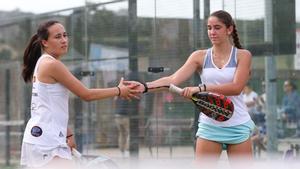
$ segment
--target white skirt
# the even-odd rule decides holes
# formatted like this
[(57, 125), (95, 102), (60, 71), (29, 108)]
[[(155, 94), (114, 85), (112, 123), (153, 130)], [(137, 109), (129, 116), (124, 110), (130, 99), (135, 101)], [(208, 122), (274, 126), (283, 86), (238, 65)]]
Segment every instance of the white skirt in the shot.
[(65, 159), (72, 160), (72, 157), (71, 150), (67, 145), (57, 146), (56, 147), (37, 145), (23, 142), (22, 146), (21, 155), (21, 160), (20, 162), (22, 166), (33, 168), (43, 167), (44, 166), (52, 160), (55, 156)]

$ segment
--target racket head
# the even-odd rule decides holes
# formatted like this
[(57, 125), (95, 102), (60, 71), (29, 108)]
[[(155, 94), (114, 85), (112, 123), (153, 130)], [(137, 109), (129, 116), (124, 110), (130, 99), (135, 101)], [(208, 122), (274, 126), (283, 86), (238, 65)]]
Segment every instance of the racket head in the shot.
[(197, 108), (203, 113), (207, 116), (217, 121), (221, 122), (229, 120), (232, 116), (234, 111), (234, 105), (232, 101), (227, 97), (221, 94), (219, 94), (208, 92), (197, 92), (199, 93), (195, 93), (192, 95), (192, 99)]
[(118, 165), (110, 158), (106, 156), (102, 155), (96, 155), (98, 156), (92, 155), (82, 155), (80, 152), (73, 148), (72, 151), (72, 153), (75, 158), (76, 159), (74, 159), (77, 164), (77, 169), (119, 169)]
[(98, 157), (91, 160), (86, 163), (84, 169), (119, 169), (118, 165), (112, 160), (110, 158), (103, 156), (98, 156)]

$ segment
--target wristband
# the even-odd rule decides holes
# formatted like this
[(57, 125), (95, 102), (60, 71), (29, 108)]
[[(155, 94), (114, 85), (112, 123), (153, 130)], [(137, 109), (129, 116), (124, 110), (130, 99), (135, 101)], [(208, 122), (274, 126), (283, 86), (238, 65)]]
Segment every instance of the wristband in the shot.
[(145, 93), (148, 92), (148, 87), (146, 83), (140, 82), (144, 87), (146, 89), (141, 93)]
[(121, 95), (121, 91), (120, 87), (117, 86), (118, 91), (118, 95), (116, 96), (120, 96)]
[[(199, 86), (199, 91), (202, 92), (202, 91), (205, 92), (207, 87), (206, 86), (205, 84), (199, 84), (198, 88)], [(203, 91), (202, 89), (203, 86)]]
[(201, 87), (201, 85), (199, 85), (198, 88), (199, 88), (199, 92), (202, 92)]
[(73, 136), (73, 134), (71, 134), (66, 137), (67, 138), (69, 138)]

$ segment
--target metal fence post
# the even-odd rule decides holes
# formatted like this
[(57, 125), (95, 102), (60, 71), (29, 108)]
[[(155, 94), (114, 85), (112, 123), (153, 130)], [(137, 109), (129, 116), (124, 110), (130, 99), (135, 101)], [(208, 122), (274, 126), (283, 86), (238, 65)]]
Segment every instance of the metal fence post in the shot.
[[(128, 31), (129, 61), (129, 69), (131, 72), (131, 78), (137, 78), (131, 80), (137, 80), (138, 76), (137, 45), (137, 0), (129, 0), (128, 3)], [(139, 129), (138, 131), (139, 125), (139, 119), (138, 102), (134, 101), (132, 106), (138, 111), (136, 111), (130, 112), (130, 149), (129, 147), (130, 152), (130, 156), (134, 157), (138, 157), (139, 153)]]
[[(6, 75), (5, 92), (6, 93), (5, 98), (6, 102), (5, 100), (6, 105), (5, 103), (6, 120), (7, 122), (10, 121), (10, 70), (8, 69), (6, 69)], [(5, 151), (6, 149), (5, 153), (6, 163), (5, 161), (6, 166), (10, 166), (10, 126), (9, 124), (4, 128), (6, 128), (5, 133)]]
[[(274, 54), (270, 54), (270, 55), (265, 57), (265, 72), (266, 92), (267, 100), (266, 105), (267, 111), (266, 118), (267, 136), (268, 140), (267, 147), (267, 151), (269, 155), (269, 157), (272, 157), (277, 151), (277, 140), (276, 123), (277, 117), (276, 100), (277, 96), (276, 85), (277, 72), (276, 67), (276, 63), (275, 56), (271, 56)], [(273, 42), (273, 17), (272, 0), (265, 0), (265, 24), (264, 28), (265, 34), (265, 42)]]

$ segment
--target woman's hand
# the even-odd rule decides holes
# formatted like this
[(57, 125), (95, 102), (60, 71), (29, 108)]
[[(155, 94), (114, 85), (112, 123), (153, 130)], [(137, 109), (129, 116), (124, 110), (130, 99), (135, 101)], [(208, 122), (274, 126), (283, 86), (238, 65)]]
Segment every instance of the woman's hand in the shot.
[(118, 87), (120, 88), (120, 92), (119, 96), (122, 98), (124, 98), (130, 100), (131, 98), (135, 98), (137, 99), (141, 98), (139, 96), (139, 94), (143, 93), (139, 90), (139, 87), (140, 83), (133, 83), (133, 81), (124, 81), (124, 78), (122, 77), (119, 83)]
[(126, 85), (132, 86), (131, 85), (136, 87), (132, 88), (135, 90), (140, 94), (144, 92), (146, 90), (144, 85), (140, 82), (136, 81), (124, 81), (122, 82)]
[(182, 96), (186, 98), (190, 99), (194, 93), (200, 92), (200, 90), (198, 86), (196, 87), (187, 87), (183, 88)]
[(70, 147), (71, 151), (72, 149), (78, 147), (76, 145), (75, 138), (73, 134), (69, 135), (68, 134), (66, 141), (67, 141), (67, 145)]

